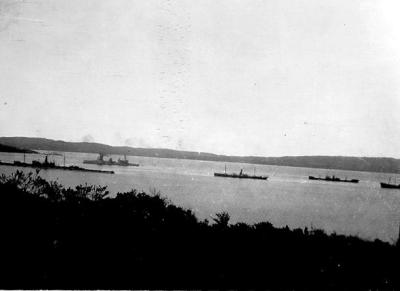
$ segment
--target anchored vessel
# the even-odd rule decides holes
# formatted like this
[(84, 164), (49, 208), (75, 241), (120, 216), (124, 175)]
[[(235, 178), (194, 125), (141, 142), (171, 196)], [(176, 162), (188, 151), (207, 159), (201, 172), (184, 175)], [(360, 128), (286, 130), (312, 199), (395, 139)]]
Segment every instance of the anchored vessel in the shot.
[(341, 179), (332, 175), (334, 176), (327, 176), (324, 178), (319, 177), (309, 176), (309, 180), (317, 180), (333, 182), (342, 182), (353, 183), (357, 183), (360, 181), (357, 179)]
[(0, 161), (0, 165), (11, 166), (24, 167), (28, 167), (44, 169), (53, 169), (66, 170), (73, 171), (92, 172), (101, 173), (114, 174), (114, 171), (107, 171), (101, 170), (87, 169), (76, 166), (58, 166), (53, 162), (49, 162), (47, 156), (46, 157), (44, 162), (37, 161), (33, 160), (31, 164), (25, 162), (15, 161), (12, 163), (4, 162)]
[(394, 189), (400, 189), (400, 184), (393, 184), (389, 181), (391, 181), (391, 179), (390, 177), (388, 183), (380, 182), (381, 188)]
[(381, 188), (396, 189), (400, 189), (400, 184), (396, 185), (397, 184), (391, 184), (382, 182), (381, 183), (380, 182)]
[(124, 159), (118, 159), (117, 161), (113, 161), (112, 158), (107, 159), (109, 160), (104, 160), (104, 154), (100, 153), (98, 158), (95, 160), (84, 160), (83, 163), (86, 164), (106, 165), (128, 166), (139, 166), (139, 164), (133, 163), (128, 163), (130, 162), (126, 159), (126, 155), (124, 155)]
[(223, 173), (219, 173), (215, 172), (213, 176), (220, 177), (239, 178), (244, 179), (252, 179), (267, 180), (268, 178), (268, 176), (261, 176), (244, 174), (242, 168), (239, 174), (235, 173), (227, 173), (226, 170), (226, 165), (225, 168), (225, 172)]

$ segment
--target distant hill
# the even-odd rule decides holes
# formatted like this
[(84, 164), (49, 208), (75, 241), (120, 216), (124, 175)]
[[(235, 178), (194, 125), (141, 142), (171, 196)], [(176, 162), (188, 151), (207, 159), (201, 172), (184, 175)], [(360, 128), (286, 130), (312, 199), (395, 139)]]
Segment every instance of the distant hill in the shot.
[(391, 158), (355, 157), (333, 156), (296, 156), (274, 157), (240, 156), (234, 156), (218, 155), (210, 153), (187, 151), (181, 151), (168, 149), (154, 148), (136, 148), (124, 146), (112, 146), (98, 143), (78, 142), (69, 142), (40, 138), (16, 137), (0, 137), (0, 144), (9, 146), (39, 150), (76, 152), (98, 153), (139, 156), (166, 158), (184, 159), (231, 162), (285, 166), (332, 169), (375, 172), (400, 173), (400, 160)]
[(1, 144), (0, 145), (0, 152), (4, 152), (19, 153), (36, 153), (35, 151), (23, 149), (17, 147)]

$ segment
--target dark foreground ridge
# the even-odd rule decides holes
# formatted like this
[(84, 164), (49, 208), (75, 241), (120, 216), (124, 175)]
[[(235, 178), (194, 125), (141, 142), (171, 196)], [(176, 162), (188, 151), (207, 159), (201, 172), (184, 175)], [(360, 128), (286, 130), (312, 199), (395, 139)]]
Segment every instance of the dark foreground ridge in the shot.
[(94, 153), (104, 153), (118, 155), (143, 156), (148, 157), (183, 159), (214, 161), (243, 163), (284, 166), (314, 168), (333, 169), (357, 171), (382, 172), (389, 173), (400, 173), (400, 159), (373, 157), (355, 157), (333, 156), (296, 156), (274, 157), (244, 156), (236, 156), (218, 155), (210, 153), (201, 152), (170, 150), (172, 149), (142, 148), (137, 148), (125, 146), (112, 146), (100, 143), (78, 142), (68, 142), (41, 138), (19, 137), (0, 137), (0, 143), (11, 146), (15, 146), (38, 150)]
[(65, 188), (56, 182), (48, 182), (36, 174), (26, 174), (18, 171), (14, 174), (0, 177), (0, 226), (1, 232), (0, 249), (1, 255), (0, 288), (33, 289), (63, 288), (76, 289), (230, 288), (244, 288), (261, 287), (271, 289), (316, 289), (320, 290), (355, 289), (390, 290), (398, 289), (399, 247), (378, 240), (366, 241), (353, 236), (329, 235), (320, 230), (277, 228), (266, 222), (249, 225), (243, 223), (229, 224), (229, 215), (223, 212), (216, 215), (212, 224), (207, 221), (199, 221), (191, 211), (173, 205), (157, 193), (147, 194), (133, 190), (125, 193), (118, 193), (115, 198), (109, 198), (105, 187), (81, 185), (73, 189)]

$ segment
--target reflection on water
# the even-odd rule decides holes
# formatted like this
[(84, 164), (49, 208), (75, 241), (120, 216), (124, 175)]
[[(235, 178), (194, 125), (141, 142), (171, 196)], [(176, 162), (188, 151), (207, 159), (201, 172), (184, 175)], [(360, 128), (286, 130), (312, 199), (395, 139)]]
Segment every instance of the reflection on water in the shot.
[[(133, 188), (146, 191), (154, 188), (160, 191), (174, 203), (193, 209), (199, 218), (203, 219), (223, 210), (229, 212), (233, 222), (239, 221), (250, 222), (269, 221), (277, 226), (324, 228), (325, 231), (356, 235), (370, 239), (379, 238), (391, 242), (397, 239), (400, 220), (400, 190), (380, 189), (379, 182), (397, 179), (400, 184), (400, 175), (390, 174), (287, 167), (201, 161), (134, 157), (127, 157), (131, 163), (140, 163), (139, 167), (102, 166), (82, 164), (83, 159), (97, 159), (97, 154), (69, 153), (65, 154), (65, 165), (74, 165), (93, 169), (114, 170), (115, 175), (54, 170), (42, 170), (40, 174), (44, 178), (58, 181), (68, 187), (86, 183), (100, 185), (107, 185), (111, 193), (119, 191), (127, 191)], [(235, 179), (214, 177), (212, 173), (223, 171), (226, 163), (228, 172), (239, 172), (242, 168), (246, 173), (270, 176), (267, 181), (259, 180)], [(360, 179), (360, 184), (308, 181), (308, 175), (320, 176), (333, 175), (338, 177)], [(23, 154), (0, 153), (0, 160), (10, 162), (23, 159)], [(59, 166), (64, 164), (64, 156), (49, 156), (50, 161), (54, 160)], [(39, 159), (44, 160), (44, 156), (31, 154), (26, 154), (26, 162)], [(15, 167), (0, 166), (0, 173), (7, 174), (15, 171)], [(120, 156), (111, 156), (116, 161)], [(33, 171), (25, 167), (23, 171)]]

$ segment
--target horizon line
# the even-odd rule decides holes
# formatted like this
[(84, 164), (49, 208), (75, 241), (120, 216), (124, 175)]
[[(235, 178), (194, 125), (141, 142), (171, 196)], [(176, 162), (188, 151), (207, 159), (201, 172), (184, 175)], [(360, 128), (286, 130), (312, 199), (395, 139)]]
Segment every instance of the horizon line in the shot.
[(109, 144), (101, 142), (93, 141), (69, 141), (58, 139), (43, 137), (18, 136), (0, 136), (0, 138), (21, 138), (38, 139), (42, 139), (60, 142), (73, 143), (83, 143), (103, 145), (113, 147), (126, 147), (134, 149), (139, 149), (162, 150), (167, 150), (179, 152), (186, 152), (202, 154), (208, 154), (218, 156), (245, 158), (253, 157), (256, 158), (273, 158), (296, 157), (334, 157), (357, 158), (373, 158), (400, 159), (395, 157), (385, 156), (365, 156), (343, 155), (344, 154), (336, 155), (321, 154), (309, 155), (284, 155), (278, 156), (256, 155), (239, 155), (219, 154), (203, 151), (187, 150), (158, 147), (153, 147), (149, 146), (145, 147), (141, 147), (129, 145), (121, 145)]

